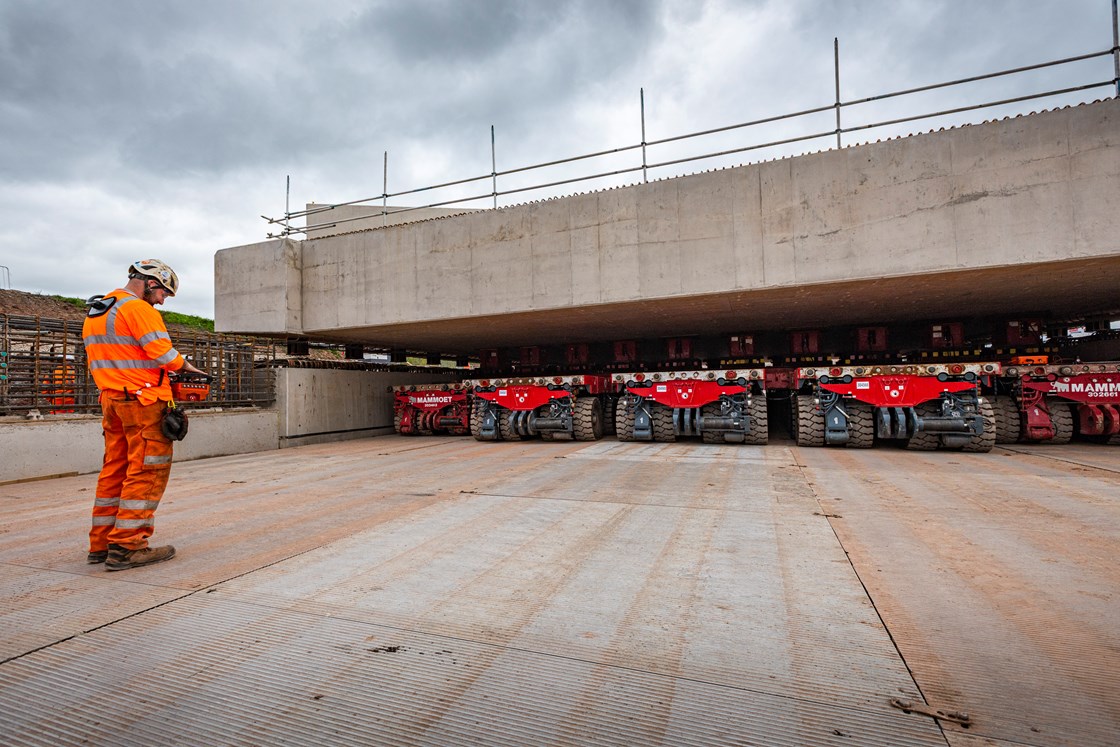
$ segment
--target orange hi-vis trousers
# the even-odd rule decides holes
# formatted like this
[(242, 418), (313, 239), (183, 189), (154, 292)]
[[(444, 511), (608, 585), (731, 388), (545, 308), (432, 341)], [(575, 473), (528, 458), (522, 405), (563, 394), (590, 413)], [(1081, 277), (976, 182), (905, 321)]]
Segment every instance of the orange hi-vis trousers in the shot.
[(107, 550), (109, 544), (119, 545), (130, 550), (145, 548), (154, 529), (154, 514), (165, 489), (170, 473), (173, 445), (159, 430), (166, 403), (160, 400), (147, 406), (121, 392), (103, 391), (100, 398), (103, 415), (102, 424), (105, 442), (104, 463), (98, 479), (90, 535), (90, 551), (95, 552)]

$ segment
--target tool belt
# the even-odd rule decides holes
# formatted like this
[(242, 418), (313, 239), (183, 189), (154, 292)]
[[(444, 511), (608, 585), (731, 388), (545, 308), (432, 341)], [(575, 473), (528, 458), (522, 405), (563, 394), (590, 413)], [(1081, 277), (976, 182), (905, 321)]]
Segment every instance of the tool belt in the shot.
[[(182, 441), (187, 434), (189, 426), (189, 419), (185, 410), (171, 401), (164, 410), (160, 423), (160, 429), (162, 434), (171, 441)], [(103, 390), (100, 396), (112, 399), (122, 399), (128, 401), (136, 401), (137, 397), (133, 393), (123, 390)]]

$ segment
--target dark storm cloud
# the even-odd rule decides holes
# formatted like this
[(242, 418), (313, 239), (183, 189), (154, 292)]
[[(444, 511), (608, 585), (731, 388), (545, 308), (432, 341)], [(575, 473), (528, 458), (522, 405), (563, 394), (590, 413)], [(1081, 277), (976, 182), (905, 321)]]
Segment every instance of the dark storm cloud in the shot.
[(14, 177), (46, 179), (94, 175), (119, 169), (153, 172), (169, 177), (244, 168), (263, 163), (302, 161), (300, 153), (313, 147), (320, 155), (367, 145), (372, 138), (426, 135), (457, 124), (491, 121), (509, 111), (515, 120), (541, 102), (556, 105), (576, 87), (602, 77), (637, 57), (655, 29), (656, 3), (528, 3), (505, 1), (357, 4), (351, 12), (320, 18), (306, 6), (289, 3), (65, 2), (13, 2), (0, 7), (0, 66), (9, 73), (0, 79), (3, 118), (0, 137), (23, 147), (0, 151), (0, 169)]
[[(638, 88), (644, 88), (650, 140), (830, 104), (833, 99), (832, 37), (840, 37), (843, 97), (866, 96), (1104, 48), (1112, 42), (1109, 0), (982, 0), (326, 0), (0, 0), (0, 258), (18, 288), (87, 296), (118, 283), (119, 268), (141, 256), (161, 256), (179, 269), (186, 284), (174, 310), (210, 313), (213, 252), (262, 239), (271, 228), (257, 216), (282, 214), (290, 174), (292, 208), (308, 201), (344, 201), (381, 193), (383, 150), (388, 153), (391, 192), (490, 172), (490, 125), (496, 126), (498, 170), (635, 144), (640, 138)], [(1098, 58), (1071, 75), (1040, 71), (1029, 85), (1000, 78), (972, 97), (989, 100), (1111, 77), (1112, 61)], [(892, 99), (844, 111), (844, 124), (956, 106), (955, 91), (937, 90), (915, 105)], [(731, 131), (695, 147), (711, 152), (791, 136), (784, 121), (767, 128)], [(682, 165), (676, 173), (830, 147), (830, 138)], [(959, 123), (937, 118), (854, 136), (873, 139)], [(602, 181), (510, 194), (503, 203), (610, 185)], [(1038, 100), (1018, 108), (1027, 111), (1110, 95), (1110, 89), (1094, 89), (1082, 95)], [(635, 165), (632, 150), (605, 165), (574, 164), (582, 175)], [(565, 176), (533, 173), (501, 180), (503, 189)], [(690, 141), (650, 150), (651, 161), (673, 159)], [(827, 112), (805, 130), (831, 132), (832, 112)], [(1004, 108), (963, 118), (972, 120), (1018, 112)]]
[[(542, 52), (559, 66), (578, 67), (581, 60), (626, 56), (637, 42), (642, 41), (655, 25), (660, 3), (641, 0), (606, 2), (599, 0), (567, 0), (563, 2), (532, 3), (521, 0), (490, 0), (486, 2), (462, 2), (458, 0), (434, 0), (417, 4), (388, 4), (366, 10), (356, 26), (357, 34), (381, 45), (395, 63), (405, 69), (418, 65), (433, 65), (447, 69), (482, 66), (493, 60), (502, 60), (508, 50), (516, 50), (520, 63), (528, 63)], [(544, 50), (535, 51), (536, 45), (544, 45)]]
[[(0, 80), (0, 96), (6, 115), (0, 125), (5, 141), (23, 143), (21, 150), (4, 149), (0, 166), (8, 173), (40, 179), (81, 176), (112, 168), (207, 169), (222, 163), (233, 166), (256, 155), (255, 148), (236, 149), (246, 112), (265, 115), (274, 98), (274, 80), (268, 74), (249, 77), (236, 68), (237, 56), (252, 43), (252, 18), (216, 3), (44, 3), (14, 2), (0, 6), (0, 66), (9, 73)], [(242, 38), (235, 28), (248, 31)]]
[[(800, 32), (824, 44), (839, 36), (842, 70), (860, 89), (847, 93), (862, 96), (925, 83), (937, 82), (1070, 56), (1108, 47), (1111, 41), (1110, 9), (1107, 0), (1066, 0), (1062, 2), (1023, 2), (1019, 0), (987, 0), (978, 3), (961, 0), (902, 0), (887, 3), (876, 0), (849, 0), (830, 4), (828, 13), (811, 12), (819, 3), (799, 0)], [(1051, 78), (1062, 77), (1060, 68)]]
[[(573, 2), (530, 3), (507, 0), (500, 2), (431, 2), (416, 4), (388, 3), (364, 10), (330, 47), (320, 48), (335, 97), (348, 95), (351, 101), (374, 101), (359, 108), (371, 114), (377, 136), (392, 139), (421, 137), (444, 131), (452, 141), (470, 128), (481, 130), (491, 123), (514, 128), (529, 118), (570, 107), (569, 97), (588, 86), (608, 80), (620, 69), (640, 62), (645, 51), (663, 35), (658, 23), (659, 2)], [(338, 105), (320, 94), (315, 99)], [(356, 50), (369, 50), (357, 57)]]
[(475, 3), (450, 0), (416, 5), (395, 4), (365, 11), (355, 30), (359, 36), (365, 36), (376, 45), (379, 53), (405, 67), (434, 63), (441, 67), (483, 63), (526, 34), (542, 34), (541, 24), (562, 15), (564, 5), (559, 3), (542, 8), (514, 1)]

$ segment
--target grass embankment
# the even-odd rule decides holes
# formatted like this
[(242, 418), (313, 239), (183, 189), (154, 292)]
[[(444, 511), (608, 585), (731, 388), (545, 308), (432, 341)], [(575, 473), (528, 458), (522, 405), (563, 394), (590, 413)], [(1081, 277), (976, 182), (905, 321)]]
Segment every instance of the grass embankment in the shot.
[[(191, 327), (201, 331), (214, 332), (214, 322), (213, 320), (202, 317), (161, 310), (160, 312), (166, 323), (176, 324)], [(55, 295), (52, 297), (82, 309), (83, 311), (87, 308), (84, 300), (76, 298)]]

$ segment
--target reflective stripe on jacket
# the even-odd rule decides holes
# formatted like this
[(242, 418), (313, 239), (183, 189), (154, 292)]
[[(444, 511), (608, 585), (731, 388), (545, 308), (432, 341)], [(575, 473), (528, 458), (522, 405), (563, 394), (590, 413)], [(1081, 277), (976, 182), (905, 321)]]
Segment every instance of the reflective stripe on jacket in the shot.
[(152, 305), (119, 288), (106, 295), (103, 300), (117, 299), (108, 311), (97, 316), (87, 316), (83, 326), (83, 337), (88, 365), (95, 382), (100, 390), (126, 391), (135, 395), (144, 404), (150, 404), (158, 400), (169, 401), (172, 397), (166, 371), (179, 371), (186, 362), (172, 344), (162, 317)]

